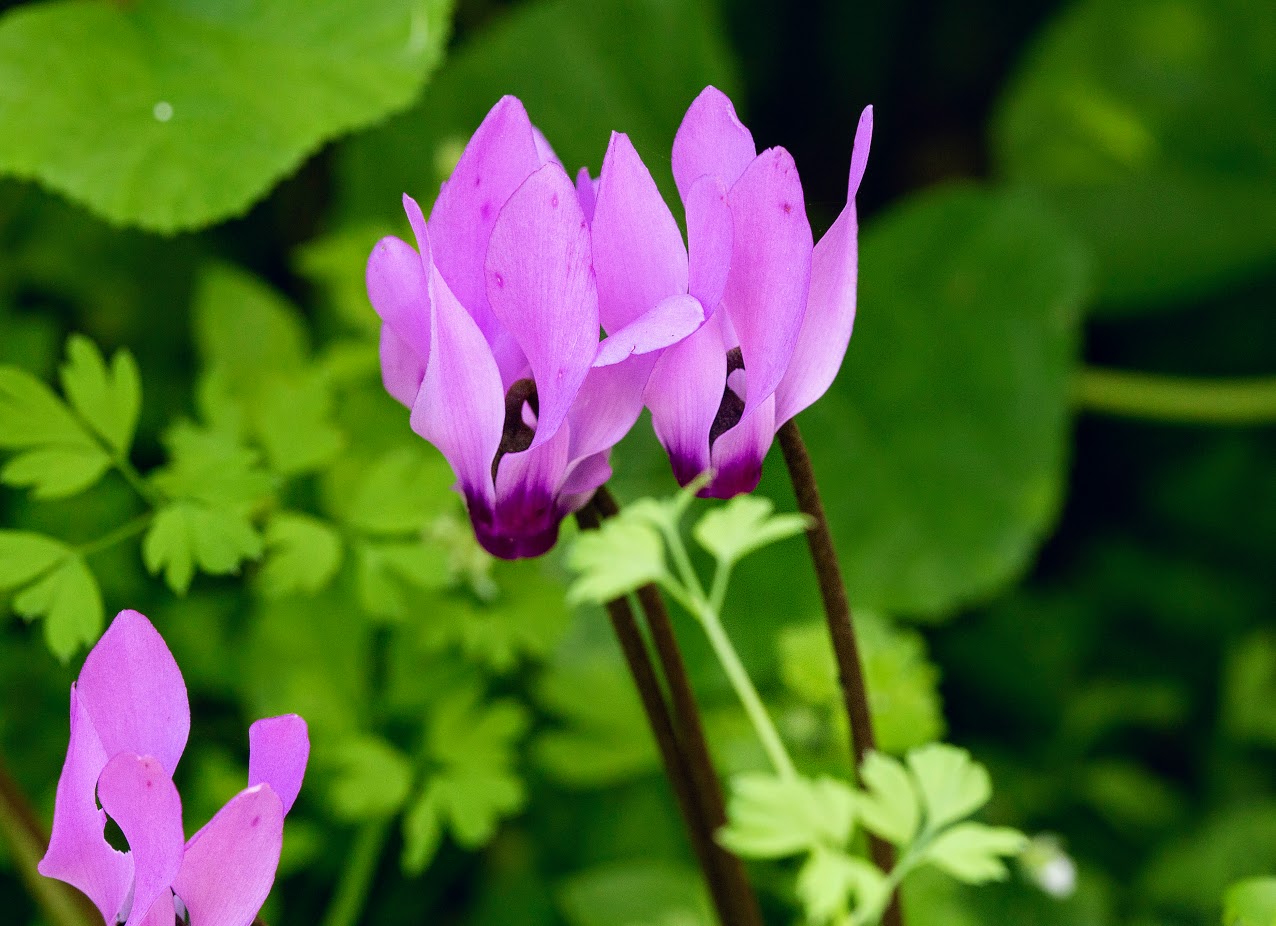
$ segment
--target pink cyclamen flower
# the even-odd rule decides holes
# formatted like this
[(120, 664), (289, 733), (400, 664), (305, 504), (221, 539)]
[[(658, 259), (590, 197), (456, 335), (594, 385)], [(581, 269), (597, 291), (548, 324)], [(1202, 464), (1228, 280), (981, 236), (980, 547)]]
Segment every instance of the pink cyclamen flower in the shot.
[(814, 247), (797, 170), (789, 153), (779, 146), (758, 154), (752, 137), (723, 93), (709, 86), (691, 105), (673, 143), (672, 170), (686, 213), (689, 260), (676, 224), (627, 138), (614, 135), (600, 178), (594, 219), (595, 261), (600, 287), (625, 290), (638, 305), (686, 292), (701, 302), (709, 319), (697, 332), (661, 354), (645, 390), (656, 431), (680, 484), (686, 485), (708, 469), (715, 473), (701, 495), (725, 498), (753, 490), (760, 479), (762, 463), (776, 433), (785, 422), (819, 398), (830, 387), (845, 354), (855, 317), (857, 269), (857, 219), (854, 199), (866, 165), (872, 130), (872, 107), (861, 114), (852, 153), (846, 205), (832, 227)]
[[(478, 540), (490, 553), (509, 559), (542, 554), (554, 544), (562, 517), (581, 507), (610, 475), (609, 453), (642, 412), (644, 386), (660, 351), (695, 330), (705, 319), (699, 303), (685, 297), (646, 304), (631, 312), (600, 303), (590, 226), (594, 185), (584, 173), (578, 191), (518, 100), (507, 96), (496, 104), (472, 137), (450, 179), (443, 186), (427, 222), (416, 202), (405, 195), (404, 204), (418, 247), (391, 236), (379, 241), (368, 260), (368, 297), (382, 319), (381, 362), (386, 389), (411, 410), (411, 428), (442, 451), (454, 470)], [(600, 343), (600, 325), (610, 335)]]
[[(248, 787), (230, 799), (204, 827), (186, 841), (183, 830), (181, 800), (171, 778), (186, 744), (190, 725), (189, 703), (182, 674), (160, 635), (141, 613), (121, 611), (87, 657), (70, 695), (70, 740), (58, 787), (49, 849), (37, 868), (41, 874), (73, 885), (89, 897), (110, 926), (175, 926), (180, 915), (199, 926), (250, 926), (273, 885), (282, 845), (283, 821), (300, 789), (309, 753), (308, 727), (298, 715), (261, 719), (251, 726)], [(120, 828), (130, 847), (125, 853), (114, 849), (103, 835), (108, 815)]]

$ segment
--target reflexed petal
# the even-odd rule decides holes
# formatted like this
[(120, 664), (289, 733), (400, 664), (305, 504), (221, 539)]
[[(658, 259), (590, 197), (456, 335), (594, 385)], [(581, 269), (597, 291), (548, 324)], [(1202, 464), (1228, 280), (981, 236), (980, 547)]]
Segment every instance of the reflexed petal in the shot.
[(784, 377), (776, 391), (776, 423), (778, 427), (820, 398), (833, 382), (843, 360), (852, 332), (855, 317), (858, 259), (856, 206), (854, 198), (865, 169), (872, 130), (872, 110), (870, 106), (862, 114), (856, 136), (848, 184), (848, 201), (842, 212), (814, 249), (811, 279), (806, 314), (794, 353)]
[(688, 273), (687, 254), (678, 226), (651, 176), (626, 135), (613, 132), (599, 179), (597, 202), (591, 228), (594, 267), (596, 272), (601, 321), (609, 335), (637, 320), (666, 297), (687, 292)]
[(301, 788), (310, 751), (307, 723), (296, 713), (259, 720), (252, 724), (249, 731), (250, 747), (248, 782), (250, 787), (265, 783), (269, 784), (282, 803), (285, 816), (289, 812)]
[(614, 365), (634, 355), (640, 355), (671, 346), (695, 331), (704, 322), (705, 312), (698, 299), (686, 294), (667, 296), (632, 322), (609, 336), (599, 345), (594, 361), (594, 367)]
[(178, 667), (164, 641), (147, 618), (133, 610), (121, 611), (86, 658), (77, 685), (79, 700), (91, 719), (107, 757), (123, 752), (155, 757), (171, 777), (184, 749), (189, 732), (190, 716), (186, 687)]
[(260, 785), (241, 792), (229, 801), (187, 845), (184, 859), (172, 887), (187, 908), (192, 926), (249, 926), (268, 896), (275, 877), (282, 845), (284, 811), (281, 801), (268, 785)]
[(132, 906), (126, 926), (134, 926), (144, 919), (157, 899), (166, 892), (181, 866), (185, 839), (182, 828), (182, 815), (180, 798), (169, 774), (156, 758), (120, 753), (108, 762), (98, 781), (97, 794), (104, 810), (118, 825), (127, 840), (134, 863), (134, 878)]
[(496, 502), (494, 516), (489, 519), (471, 517), (477, 539), (488, 552), (505, 559), (539, 556), (554, 545), (563, 513), (557, 503), (557, 492), (567, 468), (570, 442), (570, 427), (564, 423), (548, 441), (518, 453), (508, 453), (501, 459), (496, 480)]
[(571, 513), (586, 505), (596, 490), (610, 479), (612, 471), (608, 458), (610, 450), (597, 453), (581, 460), (575, 464), (566, 477), (560, 490), (559, 504), (565, 513)]
[(775, 421), (775, 401), (773, 396), (763, 401), (754, 412), (745, 414), (737, 425), (719, 436), (713, 445), (711, 458), (714, 471), (713, 481), (699, 494), (703, 497), (730, 498), (736, 495), (753, 491), (757, 486), (761, 476), (762, 465), (776, 432)]
[(427, 356), (420, 356), (400, 338), (389, 326), (382, 324), (380, 343), (380, 362), (383, 384), (390, 395), (408, 408), (412, 407), (424, 376)]
[(433, 260), (427, 228), (427, 223), (419, 205), (414, 198), (405, 193), (402, 197), (402, 203), (417, 242), (418, 250), (422, 259), (422, 265), (427, 271), (433, 264)]
[(504, 395), (500, 375), (490, 349), (473, 319), (466, 313), (437, 272), (432, 277), (432, 312), (431, 355), (422, 385), (412, 410), (411, 425), (414, 431), (438, 448), (450, 462), (470, 505), (491, 507), (494, 500), (490, 470), (501, 440), (504, 417)]
[(423, 258), (428, 265), (428, 250), (424, 255), (397, 237), (387, 236), (375, 245), (368, 259), (366, 270), (366, 285), (370, 301), (384, 323), (423, 360), (429, 356), (429, 319), (428, 284)]
[(502, 207), (517, 188), (542, 164), (533, 129), (521, 101), (507, 95), (493, 107), (467, 144), (464, 153), (434, 205), (429, 220), (434, 263), (461, 304), (466, 308), (490, 342), (498, 326), (487, 304), (484, 264), (490, 235)]
[(582, 209), (588, 221), (592, 222), (595, 210), (597, 191), (597, 182), (590, 177), (588, 168), (582, 167), (576, 176), (576, 191)]
[(797, 170), (790, 155), (779, 147), (764, 152), (752, 163), (729, 193), (734, 232), (731, 266), (723, 301), (739, 340), (749, 384), (745, 413), (750, 413), (774, 391), (789, 364), (803, 320), (810, 277), (812, 238)]
[(647, 385), (645, 399), (652, 412), (653, 426), (670, 459), (674, 474), (680, 484), (685, 485), (710, 466), (709, 435), (721, 401), (727, 373), (726, 349), (723, 343), (719, 313), (711, 317), (696, 333), (662, 353)]
[(76, 686), (72, 684), (70, 698), (70, 734), (67, 755), (58, 783), (52, 828), (48, 850), (38, 866), (40, 874), (63, 881), (77, 888), (92, 900), (107, 921), (113, 923), (129, 892), (133, 876), (133, 861), (130, 856), (111, 847), (104, 837), (106, 817), (96, 802), (97, 781), (108, 760), (88, 715), (79, 701)]
[(718, 177), (729, 190), (756, 155), (756, 147), (751, 134), (739, 119), (729, 98), (719, 90), (711, 86), (703, 91), (690, 106), (676, 134), (672, 152), (672, 168), (679, 192), (685, 202), (692, 184), (705, 174)]
[(554, 151), (551, 145), (540, 129), (533, 125), (532, 130), (540, 167), (548, 163), (555, 163), (562, 167), (562, 163)]
[(655, 353), (632, 356), (622, 363), (591, 369), (572, 409), (569, 418), (571, 441), (569, 460), (573, 462), (609, 449), (621, 440), (639, 418), (644, 402), (644, 391), (658, 357)]
[(533, 174), (506, 203), (493, 230), (487, 256), (488, 300), (500, 323), (516, 338), (531, 367), (539, 398), (539, 422), (533, 442), (536, 447), (550, 439), (562, 424), (597, 351), (599, 326), (597, 292), (591, 265), (589, 228), (571, 182), (559, 166), (550, 163)]
[(703, 177), (692, 185), (685, 204), (688, 232), (689, 264), (689, 293), (701, 301), (707, 314), (713, 314), (721, 301), (731, 264), (733, 229), (733, 222), (724, 187), (716, 177)]

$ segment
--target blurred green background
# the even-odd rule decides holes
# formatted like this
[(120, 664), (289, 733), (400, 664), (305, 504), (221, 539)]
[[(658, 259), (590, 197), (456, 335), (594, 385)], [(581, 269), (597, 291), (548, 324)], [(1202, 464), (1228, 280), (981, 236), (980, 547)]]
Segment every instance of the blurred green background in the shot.
[[(57, 387), (70, 333), (136, 357), (142, 397), (136, 440), (122, 442), (142, 488), (69, 437), (34, 442), (12, 392), (0, 391), (0, 591), (14, 615), (0, 624), (0, 756), (48, 818), (65, 744), (66, 690), (105, 616), (133, 606), (153, 618), (186, 673), (196, 721), (180, 774), (190, 833), (243, 784), (248, 721), (292, 710), (309, 718), (316, 751), (265, 919), (279, 924), (700, 924), (708, 911), (637, 703), (601, 613), (566, 610), (561, 562), (491, 563), (475, 549), (445, 466), (379, 386), (375, 317), (363, 296), (363, 261), (379, 234), (407, 232), (398, 201), (405, 190), (427, 205), (483, 114), (505, 92), (520, 96), (567, 166), (598, 168), (611, 130), (626, 131), (667, 193), (670, 144), (685, 107), (708, 82), (729, 92), (761, 147), (784, 144), (796, 157), (817, 236), (841, 210), (857, 113), (875, 104), (875, 144), (862, 190), (860, 317), (845, 366), (830, 394), (802, 417), (863, 631), (879, 739), (892, 752), (942, 737), (968, 748), (992, 770), (997, 795), (985, 816), (1042, 838), (1011, 882), (974, 891), (933, 876), (906, 886), (911, 926), (1022, 924), (1186, 926), (1219, 922), (1223, 889), (1244, 876), (1276, 873), (1276, 435), (1276, 18), (1266, 0), (771, 2), (758, 0), (275, 0), (0, 2), (0, 363)], [(814, 582), (798, 541), (753, 558), (735, 580), (726, 621), (806, 770), (847, 770)], [(723, 769), (754, 768), (762, 757), (693, 626), (679, 624)], [(624, 501), (673, 489), (659, 446), (642, 426), (617, 450), (614, 492)], [(0, 854), (0, 906), (11, 923), (39, 922), (10, 864)], [(757, 868), (771, 921), (788, 922), (791, 872)], [(1056, 897), (1039, 886), (1043, 861), (1062, 853), (1076, 862), (1075, 889)], [(794, 507), (777, 454), (759, 491)], [(32, 532), (61, 543), (38, 571), (28, 568)], [(77, 340), (70, 378), (95, 368), (92, 350)], [(1096, 368), (1141, 375), (1112, 384)], [(1145, 375), (1187, 378), (1170, 391)]]

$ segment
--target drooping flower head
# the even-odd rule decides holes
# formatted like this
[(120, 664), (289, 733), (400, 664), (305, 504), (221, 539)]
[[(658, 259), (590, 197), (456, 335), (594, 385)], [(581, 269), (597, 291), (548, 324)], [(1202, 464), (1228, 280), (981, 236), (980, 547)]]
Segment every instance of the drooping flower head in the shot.
[[(445, 454), (454, 471), (478, 539), (490, 553), (506, 558), (540, 555), (554, 544), (562, 517), (582, 506), (610, 475), (609, 450), (632, 426), (641, 410), (643, 390), (659, 351), (693, 331), (705, 318), (698, 302), (686, 298), (653, 302), (632, 313), (601, 307), (590, 229), (594, 187), (586, 173), (575, 186), (516, 98), (506, 96), (492, 109), (469, 142), (450, 179), (443, 186), (427, 221), (414, 200), (403, 197), (417, 247), (391, 236), (378, 243), (368, 260), (367, 281), (370, 300), (382, 319), (381, 362), (386, 389), (411, 410), (411, 427)], [(609, 336), (600, 343), (600, 324)]]
[(728, 498), (757, 487), (763, 460), (779, 427), (822, 395), (831, 384), (845, 354), (854, 321), (857, 271), (857, 222), (854, 198), (865, 168), (872, 130), (871, 107), (861, 115), (852, 154), (846, 207), (821, 241), (813, 246), (801, 184), (791, 155), (779, 146), (758, 154), (752, 137), (725, 95), (710, 86), (692, 103), (677, 134), (672, 153), (673, 173), (686, 213), (690, 273), (677, 226), (633, 148), (623, 136), (614, 137), (600, 177), (594, 224), (595, 262), (600, 286), (625, 287), (639, 306), (678, 293), (689, 293), (699, 300), (709, 318), (698, 331), (660, 355), (645, 391), (655, 428), (680, 483), (686, 485), (708, 469), (715, 474), (701, 495)]
[[(143, 614), (122, 610), (88, 656), (70, 694), (70, 740), (58, 787), (49, 849), (37, 868), (41, 874), (74, 885), (92, 900), (109, 926), (174, 926), (183, 914), (191, 924), (250, 926), (269, 893), (280, 857), (284, 818), (299, 793), (310, 750), (306, 722), (294, 714), (260, 720), (250, 726), (249, 786), (230, 799), (207, 824), (186, 841), (183, 830), (181, 800), (171, 778), (187, 742), (190, 725), (189, 703), (181, 672), (161, 637)], [(117, 851), (104, 836), (108, 816), (116, 823), (128, 842), (128, 851)]]

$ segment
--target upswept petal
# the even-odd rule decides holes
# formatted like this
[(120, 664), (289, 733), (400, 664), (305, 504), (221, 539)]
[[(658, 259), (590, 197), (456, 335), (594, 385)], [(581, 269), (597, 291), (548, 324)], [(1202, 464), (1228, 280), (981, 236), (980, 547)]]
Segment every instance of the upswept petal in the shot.
[(738, 336), (749, 385), (744, 414), (749, 414), (774, 392), (791, 359), (804, 316), (810, 273), (813, 245), (800, 182), (792, 157), (782, 148), (772, 148), (758, 156), (728, 193), (733, 221), (733, 241), (731, 265), (723, 301)]
[(154, 904), (166, 894), (182, 864), (185, 839), (182, 827), (181, 800), (168, 772), (155, 757), (120, 753), (109, 761), (99, 777), (97, 791), (103, 809), (118, 825), (127, 840), (134, 865), (133, 898), (126, 926), (135, 926), (144, 920)]
[(597, 489), (610, 479), (612, 471), (608, 458), (610, 450), (605, 450), (577, 461), (569, 471), (560, 489), (559, 503), (564, 512), (569, 513), (577, 511), (587, 503)]
[(762, 465), (776, 432), (774, 396), (769, 396), (752, 413), (746, 413), (734, 427), (720, 435), (713, 445), (711, 455), (714, 477), (711, 483), (699, 493), (702, 497), (729, 498), (756, 489), (761, 476)]
[(872, 108), (868, 106), (861, 116), (856, 135), (849, 176), (847, 204), (835, 222), (815, 246), (806, 314), (794, 353), (785, 375), (776, 391), (776, 426), (782, 425), (821, 397), (833, 382), (843, 361), (852, 332), (855, 317), (858, 262), (856, 193), (864, 172), (871, 140)]
[(276, 874), (282, 845), (284, 809), (279, 797), (264, 783), (246, 790), (233, 797), (187, 845), (183, 862), (173, 882), (173, 889), (187, 908), (191, 923), (200, 926), (249, 926), (268, 896)]
[(545, 442), (518, 453), (507, 453), (500, 461), (496, 479), (496, 503), (494, 517), (488, 521), (472, 517), (477, 539), (491, 554), (508, 559), (537, 556), (551, 548), (555, 542), (563, 513), (558, 506), (558, 490), (567, 469), (571, 427), (564, 424)]
[(600, 315), (603, 327), (610, 335), (634, 322), (664, 298), (688, 292), (688, 257), (679, 228), (650, 174), (626, 134), (613, 132), (600, 174), (595, 211), (591, 227), (593, 259), (597, 280)]
[(557, 164), (547, 164), (531, 176), (506, 203), (492, 231), (487, 257), (488, 300), (498, 320), (515, 338), (530, 363), (539, 398), (539, 419), (532, 447), (550, 440), (562, 423), (592, 363), (598, 344), (598, 296), (591, 263), (589, 226), (580, 207), (572, 182)]
[(134, 610), (121, 611), (87, 656), (77, 682), (78, 699), (90, 718), (107, 757), (123, 752), (154, 757), (171, 777), (187, 742), (190, 724), (189, 702), (183, 677), (169, 649), (148, 619)]
[(533, 125), (532, 130), (540, 167), (548, 163), (556, 163), (561, 167), (562, 163), (547, 138), (539, 128)]
[(66, 759), (57, 786), (54, 815), (48, 850), (38, 865), (40, 874), (71, 884), (89, 897), (109, 923), (113, 923), (128, 895), (134, 869), (132, 857), (111, 847), (104, 837), (106, 815), (98, 806), (95, 796), (98, 779), (108, 760), (88, 715), (79, 701), (74, 683), (70, 692), (70, 734)]
[(508, 95), (497, 102), (472, 136), (449, 180), (443, 186), (428, 219), (434, 263), (454, 294), (474, 319), (490, 343), (499, 328), (487, 302), (484, 266), (488, 240), (501, 208), (518, 187), (542, 164), (533, 128), (521, 101)]
[(710, 466), (709, 435), (721, 401), (727, 374), (727, 361), (720, 320), (722, 313), (716, 313), (697, 332), (662, 353), (648, 382), (645, 395), (657, 436), (669, 456), (675, 477), (684, 486)]
[(500, 374), (487, 342), (473, 319), (467, 314), (436, 270), (431, 279), (432, 305), (431, 355), (411, 416), (411, 428), (441, 451), (453, 469), (474, 515), (475, 504), (490, 510), (494, 502), (491, 467), (500, 444), (504, 420), (504, 394)]
[(679, 192), (685, 202), (692, 184), (703, 175), (717, 176), (729, 190), (757, 154), (752, 135), (739, 119), (731, 100), (717, 88), (709, 86), (692, 102), (676, 134), (672, 152), (672, 169)]
[(425, 268), (430, 260), (428, 252), (423, 254), (397, 237), (389, 236), (382, 239), (374, 246), (366, 266), (366, 286), (370, 301), (383, 322), (422, 360), (429, 357), (429, 322), (428, 279)]
[(380, 359), (383, 385), (391, 396), (410, 409), (414, 402), (424, 376), (427, 355), (419, 355), (396, 334), (389, 325), (382, 324), (380, 340)]
[(706, 175), (691, 185), (685, 204), (688, 233), (689, 265), (689, 292), (704, 305), (706, 314), (712, 314), (721, 302), (731, 264), (732, 253), (733, 223), (724, 185), (718, 178)]
[(643, 407), (645, 388), (658, 358), (654, 353), (633, 356), (619, 364), (592, 368), (572, 408), (569, 418), (571, 443), (568, 456), (570, 464), (609, 449), (622, 439), (638, 419)]
[(588, 168), (582, 166), (577, 174), (575, 182), (578, 200), (587, 220), (592, 223), (596, 207), (597, 191), (597, 181), (591, 178)]
[(310, 752), (307, 723), (299, 715), (289, 714), (259, 720), (251, 725), (249, 731), (250, 748), (248, 782), (250, 788), (259, 784), (269, 784), (282, 803), (285, 816), (289, 812), (301, 788)]
[(680, 341), (693, 332), (704, 322), (705, 312), (699, 300), (689, 295), (683, 294), (664, 297), (642, 315), (608, 337), (599, 345), (593, 363), (594, 367), (610, 366), (623, 361), (634, 355), (642, 355), (668, 347)]

